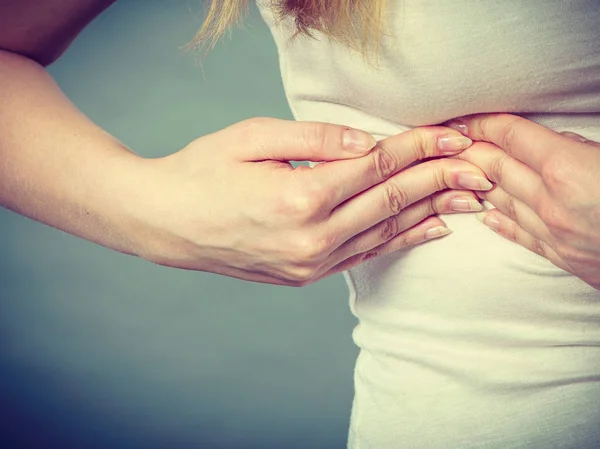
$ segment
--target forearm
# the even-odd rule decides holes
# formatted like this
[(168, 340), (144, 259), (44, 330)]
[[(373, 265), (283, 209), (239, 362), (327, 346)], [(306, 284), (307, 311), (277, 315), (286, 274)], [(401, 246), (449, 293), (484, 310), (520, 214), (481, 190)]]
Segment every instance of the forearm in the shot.
[(121, 143), (95, 125), (68, 100), (43, 67), (24, 57), (0, 51), (0, 205), (19, 213), (57, 228), (122, 252), (139, 254), (134, 233), (136, 225), (133, 221), (131, 210), (144, 185), (141, 175), (144, 160), (130, 151)]

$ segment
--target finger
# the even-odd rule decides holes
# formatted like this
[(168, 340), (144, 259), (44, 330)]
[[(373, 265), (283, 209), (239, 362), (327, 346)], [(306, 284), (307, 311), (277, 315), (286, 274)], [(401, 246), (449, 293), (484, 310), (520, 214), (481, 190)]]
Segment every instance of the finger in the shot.
[[(441, 127), (424, 127), (410, 130), (380, 141), (368, 155), (352, 161), (347, 160), (337, 161), (321, 164), (313, 168), (310, 174), (310, 182), (316, 185), (328, 200), (332, 209), (344, 201), (383, 181), (416, 161), (434, 157), (454, 155), (468, 147), (472, 142), (456, 131)], [(307, 171), (298, 174), (307, 176)]]
[(319, 279), (326, 277), (339, 272), (348, 270), (353, 268), (368, 260), (394, 252), (405, 249), (439, 238), (443, 237), (451, 233), (442, 220), (437, 217), (429, 217), (417, 225), (399, 234), (387, 242), (377, 247), (371, 249), (363, 253), (359, 253), (352, 256), (335, 265), (319, 277)]
[(438, 159), (411, 167), (340, 205), (329, 217), (328, 225), (335, 234), (339, 245), (358, 234), (391, 216), (396, 215), (409, 206), (435, 193), (446, 189), (473, 190), (489, 190), (492, 186), (486, 179), (482, 171), (468, 163), (464, 161), (448, 159)]
[[(355, 255), (367, 253), (387, 242), (431, 216), (437, 214), (448, 214), (481, 211), (483, 207), (472, 192), (466, 191), (456, 191), (452, 190), (439, 193), (424, 199), (408, 207), (397, 215), (392, 216), (348, 240), (333, 252), (328, 260), (330, 265), (337, 265), (343, 261)], [(443, 221), (431, 223), (433, 227), (443, 226)], [(424, 234), (426, 240), (430, 235)]]
[(540, 174), (545, 161), (552, 157), (557, 157), (568, 151), (568, 146), (564, 146), (568, 138), (557, 133), (550, 129), (521, 117), (509, 114), (478, 114), (454, 119), (444, 125), (458, 130), (473, 140), (491, 142)]
[(563, 260), (546, 242), (535, 237), (531, 234), (523, 229), (519, 224), (500, 212), (499, 210), (494, 209), (489, 211), (481, 213), (477, 215), (478, 219), (492, 230), (507, 239), (541, 256), (546, 258), (563, 270), (568, 271), (568, 266)]
[(271, 160), (282, 161), (303, 160), (319, 162), (361, 157), (368, 153), (376, 144), (375, 138), (369, 134), (363, 131), (339, 125), (317, 122), (306, 122), (283, 120), (271, 118), (253, 118), (236, 124), (228, 128), (228, 132), (235, 130), (238, 134), (237, 144), (233, 145), (233, 149), (242, 161), (262, 161)]
[(518, 199), (508, 193), (499, 186), (495, 186), (491, 191), (477, 193), (478, 197), (489, 202), (506, 216), (517, 223), (522, 228), (537, 239), (549, 242), (552, 240), (551, 234), (547, 226), (534, 210)]
[(496, 184), (511, 195), (538, 211), (540, 202), (547, 197), (547, 191), (541, 176), (529, 167), (506, 153), (494, 145), (484, 142), (476, 142), (473, 146), (455, 157), (459, 159), (467, 161), (483, 170), (489, 180)]

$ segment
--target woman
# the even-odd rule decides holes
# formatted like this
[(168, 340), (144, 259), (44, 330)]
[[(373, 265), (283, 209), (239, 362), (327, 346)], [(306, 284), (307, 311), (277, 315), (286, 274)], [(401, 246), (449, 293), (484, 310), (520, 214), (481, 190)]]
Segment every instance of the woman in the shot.
[[(497, 145), (475, 144), (459, 156), (480, 166), (498, 186), (483, 196), (515, 220), (496, 212), (481, 217), (494, 229), (540, 254), (535, 254), (486, 230), (471, 215), (444, 216), (454, 233), (441, 241), (372, 260), (349, 271), (347, 279), (351, 289), (350, 307), (360, 322), (353, 337), (361, 349), (355, 372), (355, 394), (349, 446), (354, 448), (467, 447), (589, 448), (600, 446), (600, 207), (600, 197), (594, 179), (600, 167), (600, 152), (594, 144), (564, 138), (539, 126), (504, 115), (454, 123), (474, 140), (487, 140)], [(297, 119), (338, 123), (364, 129), (381, 139), (414, 127), (435, 124), (469, 114), (487, 112), (514, 112), (557, 131), (576, 130), (588, 138), (600, 140), (600, 7), (593, 1), (499, 2), (454, 2), (398, 0), (386, 2), (329, 2), (282, 2), (275, 15), (269, 1), (258, 2), (278, 46), (283, 79), (290, 105)], [(343, 44), (354, 43), (351, 24), (362, 23), (367, 31), (377, 32), (378, 17), (387, 28), (374, 64)], [(315, 38), (293, 37), (299, 23), (301, 29), (318, 28)], [(572, 159), (586, 159), (583, 170)], [(327, 40), (327, 33), (341, 39)]]
[[(320, 131), (322, 146), (298, 143), (307, 133), (305, 126), (259, 121), (202, 138), (178, 154), (155, 163), (143, 162), (86, 121), (60, 96), (39, 67), (19, 56), (4, 54), (4, 77), (13, 92), (8, 98), (13, 111), (27, 111), (28, 117), (3, 117), (4, 145), (3, 161), (9, 162), (2, 190), (2, 204), (102, 244), (171, 265), (206, 270), (264, 282), (303, 284), (337, 270), (353, 267), (365, 258), (422, 241), (427, 229), (442, 224), (431, 217), (412, 230), (393, 236), (436, 211), (445, 214), (458, 194), (450, 191), (422, 203), (418, 201), (445, 187), (488, 189), (478, 170), (462, 161), (431, 161), (389, 177), (421, 156), (439, 156), (448, 149), (446, 137), (459, 137), (447, 128), (429, 127), (398, 134), (414, 126), (430, 125), (471, 112), (515, 111), (555, 129), (575, 129), (589, 138), (598, 138), (598, 55), (588, 43), (599, 40), (592, 2), (580, 2), (565, 10), (561, 2), (546, 2), (543, 10), (515, 1), (498, 5), (469, 2), (463, 9), (438, 2), (388, 2), (386, 18), (392, 35), (383, 37), (378, 64), (365, 64), (362, 56), (334, 40), (288, 39), (294, 32), (293, 15), (314, 27), (316, 16), (345, 23), (343, 5), (315, 11), (290, 5), (287, 17), (278, 28), (269, 4), (259, 4), (279, 47), (285, 84), (296, 118), (342, 124)], [(497, 120), (466, 120), (460, 129), (478, 140), (489, 139), (498, 145), (477, 143), (461, 157), (479, 164), (498, 185), (486, 198), (518, 219), (528, 217), (519, 229), (498, 212), (485, 217), (496, 217), (499, 231), (514, 230), (514, 237), (547, 255), (583, 280), (554, 267), (550, 262), (490, 233), (468, 215), (444, 217), (455, 233), (437, 242), (372, 260), (350, 272), (351, 306), (361, 322), (354, 336), (362, 351), (356, 370), (356, 393), (350, 437), (350, 447), (592, 447), (598, 440), (598, 295), (594, 273), (598, 243), (594, 238), (594, 190), (586, 186), (598, 163), (592, 144), (561, 137), (532, 124), (509, 127), (504, 115)], [(541, 176), (539, 151), (560, 155), (564, 147), (586, 163), (583, 171), (566, 170), (573, 180), (568, 192), (573, 205), (563, 215), (577, 218), (570, 236), (546, 218), (544, 230), (530, 213), (540, 207), (516, 187), (522, 183), (548, 204), (562, 204), (564, 192)], [(288, 166), (240, 163), (251, 161), (302, 159), (330, 160), (351, 157), (339, 148), (344, 125), (366, 130), (384, 140), (368, 157), (329, 163), (291, 176)], [(206, 190), (232, 175), (250, 185), (263, 185), (266, 172), (274, 182), (251, 196), (252, 200), (270, 199), (237, 215), (244, 189), (211, 208), (208, 215), (190, 217), (191, 206), (171, 203), (193, 190), (193, 204), (208, 204), (224, 188)], [(74, 33), (99, 11), (73, 4), (70, 33), (48, 33), (56, 45), (39, 46), (22, 38), (5, 39), (2, 47), (44, 63), (54, 59)], [(284, 186), (297, 200), (287, 208), (297, 214), (286, 221), (271, 214), (273, 185)], [(255, 247), (243, 248), (214, 216), (244, 225)], [(229, 147), (236, 157), (212, 156), (215, 169), (202, 171), (198, 149)], [(334, 241), (322, 242), (331, 209), (337, 212), (339, 230), (352, 227)], [(198, 230), (181, 224), (191, 218), (213, 232), (213, 248), (198, 241)], [(125, 181), (124, 173), (140, 183), (156, 182), (152, 203)], [(277, 239), (292, 227), (299, 237), (299, 248), (284, 247)], [(377, 2), (346, 19), (367, 24), (370, 11), (377, 17)], [(336, 193), (327, 204), (312, 202), (325, 185)], [(60, 142), (51, 158), (40, 158), (48, 142)], [(466, 192), (460, 192), (462, 209), (477, 209)], [(477, 18), (496, 18), (482, 24), (462, 17), (467, 11)], [(111, 171), (111, 179), (96, 174), (98, 162)], [(38, 31), (49, 21), (40, 11)], [(56, 180), (54, 175), (65, 171), (75, 176)], [(54, 203), (60, 208), (40, 204), (39, 197)], [(334, 36), (346, 27), (330, 27)], [(248, 140), (258, 143), (250, 155)], [(49, 118), (48, 108), (62, 113)], [(504, 139), (502, 129), (515, 129)], [(537, 182), (547, 186), (547, 199)], [(476, 176), (465, 183), (467, 172)], [(209, 180), (198, 187), (197, 178)], [(264, 220), (252, 228), (257, 216)], [(376, 202), (383, 197), (398, 201)]]
[[(582, 138), (580, 143), (513, 115), (471, 117), (451, 125), (480, 141), (458, 156), (479, 165), (498, 186), (483, 196), (512, 218), (496, 211), (481, 217), (490, 227), (524, 246), (519, 246), (490, 232), (468, 214), (443, 217), (455, 232), (441, 241), (369, 261), (352, 269), (346, 277), (351, 289), (350, 307), (360, 321), (353, 336), (361, 351), (355, 370), (355, 393), (349, 446), (353, 448), (517, 448), (600, 448), (600, 198), (596, 181), (600, 163), (599, 147)], [(296, 28), (289, 16), (278, 22), (267, 1), (258, 2), (278, 46), (284, 84), (295, 118), (357, 126), (382, 139), (416, 126), (432, 125), (472, 113), (514, 112), (556, 131), (575, 130), (589, 139), (600, 140), (600, 8), (594, 1), (497, 2), (401, 1), (355, 3), (371, 7), (372, 16), (359, 8), (347, 15), (333, 8), (293, 9), (294, 2), (283, 2), (303, 25), (314, 25), (313, 17), (326, 17), (320, 27), (324, 34), (341, 32), (335, 21), (371, 24), (363, 18), (382, 16), (390, 34), (382, 35), (376, 67), (364, 62), (360, 54), (318, 33), (315, 38), (290, 39)], [(325, 2), (301, 2), (323, 6)]]

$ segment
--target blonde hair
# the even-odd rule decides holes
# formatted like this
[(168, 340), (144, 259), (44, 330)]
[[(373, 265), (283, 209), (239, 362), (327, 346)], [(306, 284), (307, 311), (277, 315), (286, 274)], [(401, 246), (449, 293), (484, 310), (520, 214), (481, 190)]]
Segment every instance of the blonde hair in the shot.
[[(384, 21), (386, 5), (386, 0), (270, 0), (277, 19), (293, 18), (296, 28), (295, 36), (302, 35), (314, 37), (311, 32), (316, 31), (349, 47), (359, 51), (365, 55), (374, 49), (376, 54), (379, 49), (381, 37), (384, 33)], [(201, 47), (208, 50), (212, 48), (231, 26), (240, 24), (248, 12), (250, 0), (210, 0), (203, 25), (192, 41), (188, 44), (187, 49), (193, 49)]]

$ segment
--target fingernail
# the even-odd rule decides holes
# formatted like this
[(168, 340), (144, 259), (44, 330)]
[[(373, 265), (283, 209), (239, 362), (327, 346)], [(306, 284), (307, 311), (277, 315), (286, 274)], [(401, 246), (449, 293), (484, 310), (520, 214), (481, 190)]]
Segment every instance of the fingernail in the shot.
[(452, 231), (446, 227), (442, 226), (438, 226), (430, 229), (425, 233), (425, 239), (428, 240), (437, 238), (450, 234)]
[(447, 137), (443, 137), (438, 139), (437, 144), (438, 148), (441, 150), (443, 154), (453, 154), (459, 151), (463, 150), (467, 148), (473, 143), (471, 139), (467, 137), (463, 136), (449, 136)]
[(454, 129), (460, 132), (465, 135), (468, 134), (468, 129), (467, 125), (466, 125), (460, 121), (456, 120), (451, 120), (453, 121), (446, 122), (444, 126)]
[(451, 200), (451, 206), (452, 210), (460, 212), (480, 211), (484, 208), (478, 201), (471, 197), (456, 197)]
[(476, 213), (476, 218), (485, 225), (491, 229), (496, 232), (498, 232), (500, 227), (500, 223), (498, 219), (495, 217), (491, 215), (484, 213), (478, 213), (477, 215)]
[(483, 190), (485, 191), (490, 190), (493, 186), (491, 182), (484, 177), (470, 173), (461, 173), (458, 177), (458, 181), (459, 185), (466, 189), (473, 190)]
[(350, 128), (345, 130), (343, 137), (343, 145), (346, 150), (353, 153), (366, 153), (370, 150), (376, 145), (377, 141), (373, 136), (366, 132)]

